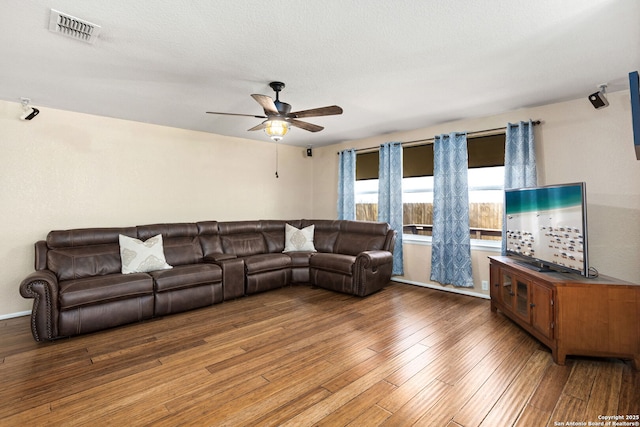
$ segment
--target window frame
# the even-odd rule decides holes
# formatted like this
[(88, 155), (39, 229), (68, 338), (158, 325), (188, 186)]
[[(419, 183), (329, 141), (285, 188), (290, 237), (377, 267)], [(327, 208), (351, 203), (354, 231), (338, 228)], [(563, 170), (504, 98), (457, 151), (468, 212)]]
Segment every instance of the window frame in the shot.
[[(469, 137), (467, 142), (469, 151), (469, 170), (481, 167), (504, 167), (504, 151), (505, 131), (488, 135), (484, 135), (476, 137)], [(377, 181), (377, 160), (373, 161), (380, 155), (377, 150), (359, 154), (356, 163), (356, 188), (358, 187), (357, 182), (373, 180)], [(477, 239), (471, 238), (471, 244), (472, 248), (492, 251), (500, 251), (502, 239), (498, 240)], [(413, 234), (408, 234), (403, 231), (403, 241), (427, 245), (431, 245), (432, 236)], [(427, 165), (426, 169), (432, 174), (428, 175), (418, 175), (414, 172), (420, 167), (413, 167), (411, 172), (408, 177), (406, 171), (403, 171), (403, 180), (409, 178), (420, 176), (432, 176), (433, 160), (427, 160)], [(366, 164), (368, 170), (364, 173), (360, 173), (360, 179), (358, 179), (358, 166), (361, 156), (366, 156)], [(491, 186), (488, 190), (496, 191), (497, 190), (501, 191), (502, 204), (504, 199), (504, 187)], [(373, 194), (375, 190), (368, 190), (367, 192), (356, 192), (356, 200), (359, 194)], [(489, 154), (485, 153), (482, 143), (489, 143)], [(403, 147), (403, 162), (404, 162), (406, 150), (414, 147)], [(428, 146), (432, 144), (422, 144), (421, 147)], [(472, 186), (469, 191), (474, 191)], [(377, 205), (377, 196), (375, 205)], [(415, 154), (412, 158), (416, 158)]]

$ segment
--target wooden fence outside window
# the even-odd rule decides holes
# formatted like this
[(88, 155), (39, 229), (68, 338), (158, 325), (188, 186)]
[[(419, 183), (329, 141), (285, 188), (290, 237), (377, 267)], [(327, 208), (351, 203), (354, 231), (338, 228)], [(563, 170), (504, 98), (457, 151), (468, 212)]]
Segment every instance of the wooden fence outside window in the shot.
[[(470, 203), (470, 235), (472, 239), (495, 240), (501, 240), (502, 230), (503, 206), (499, 203)], [(430, 203), (405, 203), (403, 206), (403, 232), (406, 234), (427, 235), (431, 235), (433, 221), (433, 205)], [(366, 221), (377, 221), (377, 204), (367, 204), (361, 203), (356, 205), (356, 219)]]

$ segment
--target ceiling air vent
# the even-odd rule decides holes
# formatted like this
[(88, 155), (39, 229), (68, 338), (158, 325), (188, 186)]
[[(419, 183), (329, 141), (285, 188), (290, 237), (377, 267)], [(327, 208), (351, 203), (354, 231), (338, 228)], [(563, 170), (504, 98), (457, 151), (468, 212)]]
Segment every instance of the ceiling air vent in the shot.
[(49, 30), (56, 33), (92, 44), (94, 43), (101, 29), (99, 25), (94, 24), (63, 13), (51, 8), (51, 12), (49, 24)]

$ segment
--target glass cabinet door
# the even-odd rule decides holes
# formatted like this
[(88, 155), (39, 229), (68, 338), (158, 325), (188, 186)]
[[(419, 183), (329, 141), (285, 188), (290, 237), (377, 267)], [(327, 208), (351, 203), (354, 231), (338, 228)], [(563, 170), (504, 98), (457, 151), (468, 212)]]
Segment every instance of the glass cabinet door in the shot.
[(512, 306), (513, 302), (513, 297), (514, 293), (513, 288), (513, 281), (511, 275), (503, 272), (502, 275), (501, 285), (501, 290), (502, 300), (504, 304), (508, 306)]
[(529, 282), (524, 280), (516, 279), (516, 296), (515, 307), (516, 313), (526, 319), (530, 318), (529, 317), (529, 311), (530, 307), (529, 302)]

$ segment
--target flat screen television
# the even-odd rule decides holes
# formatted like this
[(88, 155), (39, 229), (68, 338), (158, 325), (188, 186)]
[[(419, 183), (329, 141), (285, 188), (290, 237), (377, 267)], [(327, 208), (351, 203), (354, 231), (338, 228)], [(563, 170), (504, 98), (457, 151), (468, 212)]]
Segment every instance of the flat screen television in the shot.
[(554, 270), (579, 273), (585, 277), (589, 276), (587, 233), (586, 189), (585, 183), (575, 183), (505, 190), (505, 202), (506, 246), (507, 255), (519, 257), (523, 265), (539, 271)]

